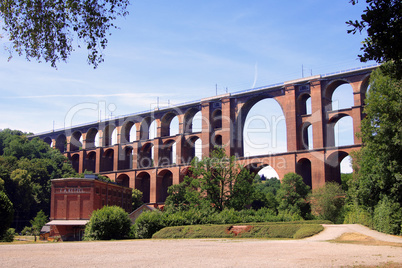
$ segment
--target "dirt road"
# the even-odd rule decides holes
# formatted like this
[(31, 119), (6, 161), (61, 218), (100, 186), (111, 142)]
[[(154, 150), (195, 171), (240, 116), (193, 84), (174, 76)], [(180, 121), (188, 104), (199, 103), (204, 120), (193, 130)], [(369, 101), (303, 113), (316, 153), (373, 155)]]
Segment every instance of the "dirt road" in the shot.
[(0, 245), (0, 267), (209, 267), (333, 267), (365, 265), (375, 265), (387, 263), (398, 263), (402, 266), (402, 246), (376, 246), (325, 242), (325, 240), (336, 238), (343, 233), (352, 233), (359, 232), (372, 237), (379, 235), (375, 239), (389, 239), (396, 243), (402, 243), (402, 238), (378, 234), (360, 225), (326, 225), (324, 232), (314, 237), (301, 240), (263, 240), (233, 239), (149, 240), (115, 241), (105, 242), (84, 242)]

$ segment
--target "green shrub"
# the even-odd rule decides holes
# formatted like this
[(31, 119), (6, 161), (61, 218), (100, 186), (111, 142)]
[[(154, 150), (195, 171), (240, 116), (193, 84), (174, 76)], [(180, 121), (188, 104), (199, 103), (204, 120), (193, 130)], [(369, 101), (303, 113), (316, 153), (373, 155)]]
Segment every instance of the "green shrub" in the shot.
[(33, 233), (32, 227), (26, 226), (21, 232), (22, 235), (32, 235)]
[(151, 238), (154, 233), (167, 226), (165, 224), (166, 222), (163, 218), (165, 217), (164, 214), (157, 210), (144, 212), (136, 219), (134, 226), (135, 224), (135, 237), (140, 239)]
[(128, 238), (130, 231), (131, 221), (127, 214), (121, 207), (115, 206), (106, 206), (102, 208), (93, 212), (89, 222), (86, 226), (84, 240), (104, 240), (119, 239)]
[[(231, 224), (253, 222), (267, 222), (292, 221), (292, 216), (277, 216), (274, 211), (268, 208), (262, 208), (257, 211), (249, 209), (238, 211), (231, 209), (226, 209), (220, 212), (212, 209), (198, 209), (192, 208), (186, 211), (168, 212), (161, 213), (160, 211), (147, 212), (142, 213), (135, 223), (135, 238), (151, 238), (154, 233), (165, 227), (174, 226), (179, 226), (203, 224)], [(293, 218), (298, 220), (303, 219), (297, 215), (293, 215)]]
[(373, 221), (373, 227), (378, 231), (390, 234), (401, 234), (402, 213), (402, 209), (398, 203), (393, 202), (386, 197), (384, 197), (377, 205), (374, 210)]
[(6, 242), (13, 242), (15, 235), (16, 235), (15, 230), (14, 228), (9, 228), (4, 234), (1, 241)]

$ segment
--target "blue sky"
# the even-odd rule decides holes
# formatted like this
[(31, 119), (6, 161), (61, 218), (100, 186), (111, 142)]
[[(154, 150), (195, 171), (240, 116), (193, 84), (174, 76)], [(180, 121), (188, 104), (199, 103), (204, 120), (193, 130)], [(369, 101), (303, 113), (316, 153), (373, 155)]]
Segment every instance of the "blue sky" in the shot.
[(345, 21), (359, 19), (365, 6), (363, 2), (353, 7), (348, 0), (334, 1), (303, 0), (287, 1), (242, 1), (238, 0), (224, 1), (180, 1), (179, 0), (133, 1), (129, 8), (130, 15), (117, 21), (121, 29), (112, 31), (107, 48), (104, 52), (105, 60), (96, 70), (86, 64), (87, 51), (78, 48), (66, 64), (61, 62), (56, 71), (47, 63), (30, 62), (16, 55), (7, 63), (8, 53), (2, 48), (10, 44), (5, 39), (1, 40), (0, 61), (0, 114), (0, 128), (8, 128), (37, 133), (66, 125), (97, 121), (100, 112), (90, 109), (80, 110), (79, 108), (97, 105), (107, 108), (102, 111), (101, 118), (143, 111), (155, 106), (158, 96), (161, 106), (168, 103), (172, 105), (215, 95), (216, 85), (219, 93), (232, 92), (294, 79), (302, 77), (302, 65), (306, 76), (326, 73), (366, 65), (359, 62), (357, 57), (364, 35), (349, 35)]

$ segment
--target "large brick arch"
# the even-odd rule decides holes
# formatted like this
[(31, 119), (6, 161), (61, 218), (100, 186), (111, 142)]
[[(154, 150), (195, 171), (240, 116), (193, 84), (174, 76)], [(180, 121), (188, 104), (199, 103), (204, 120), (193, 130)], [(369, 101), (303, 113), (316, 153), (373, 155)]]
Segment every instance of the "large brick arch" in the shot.
[(176, 111), (168, 111), (161, 119), (161, 137), (171, 136), (170, 125), (172, 120), (178, 115)]
[[(317, 188), (332, 180), (339, 181), (339, 163), (352, 151), (358, 150), (362, 145), (360, 138), (355, 136), (353, 145), (334, 147), (333, 136), (333, 125), (346, 115), (353, 119), (353, 133), (359, 132), (363, 116), (364, 100), (367, 94), (370, 74), (377, 66), (369, 67), (303, 78), (254, 89), (214, 96), (170, 107), (161, 108), (98, 122), (73, 127), (65, 130), (51, 131), (35, 135), (62, 152), (72, 161), (74, 168), (80, 172), (87, 170), (107, 176), (116, 180), (129, 181), (130, 186), (144, 191), (144, 202), (155, 204), (165, 199), (166, 185), (179, 183), (189, 171), (190, 162), (195, 155), (195, 141), (202, 142), (202, 156), (206, 157), (215, 146), (222, 146), (228, 155), (236, 155), (238, 163), (249, 167), (254, 172), (266, 165), (273, 167), (281, 179), (288, 172), (298, 172), (312, 188)], [(269, 153), (252, 157), (244, 157), (243, 134), (244, 124), (248, 114), (255, 104), (263, 99), (274, 99), (282, 109), (286, 122), (286, 131), (287, 151), (282, 153)], [(337, 87), (347, 82), (353, 89), (353, 107), (338, 110), (332, 110), (331, 98)], [(176, 163), (164, 163), (163, 159), (172, 154), (170, 150), (172, 143), (176, 143)], [(193, 121), (194, 117), (199, 111), (202, 115), (202, 130), (194, 132)], [(179, 134), (170, 136), (170, 123), (176, 116), (179, 122)], [(313, 146), (306, 146), (306, 127), (312, 127)], [(153, 121), (157, 127), (156, 138), (149, 139), (149, 127)], [(117, 134), (117, 144), (112, 144), (111, 137), (114, 130)], [(96, 147), (95, 136), (99, 136), (101, 143)], [(170, 178), (165, 185), (162, 180), (166, 176)], [(307, 100), (311, 109), (307, 113)], [(130, 133), (136, 137), (130, 139)], [(153, 149), (153, 161), (150, 153)]]
[[(136, 136), (131, 138), (130, 133), (133, 127), (136, 130), (136, 123), (134, 120), (128, 119), (130, 120), (125, 121), (122, 126), (121, 129), (121, 133), (120, 135), (121, 139), (121, 143), (130, 143), (130, 140), (136, 140), (137, 138)], [(136, 135), (136, 131), (135, 132)]]
[(183, 123), (184, 127), (184, 133), (189, 134), (189, 133), (193, 133), (193, 119), (196, 114), (201, 111), (201, 107), (191, 107), (185, 111)]
[[(268, 92), (260, 94), (253, 96), (249, 96), (242, 98), (242, 102), (238, 106), (239, 113), (237, 114), (235, 126), (237, 126), (235, 129), (235, 134), (236, 146), (235, 155), (239, 157), (244, 157), (244, 136), (243, 136), (245, 124), (247, 116), (252, 108), (259, 102), (266, 99), (272, 99), (278, 103), (284, 113), (283, 104), (283, 98), (277, 97), (283, 94), (284, 90), (278, 89), (273, 92)], [(285, 119), (286, 121), (286, 115), (284, 112)]]

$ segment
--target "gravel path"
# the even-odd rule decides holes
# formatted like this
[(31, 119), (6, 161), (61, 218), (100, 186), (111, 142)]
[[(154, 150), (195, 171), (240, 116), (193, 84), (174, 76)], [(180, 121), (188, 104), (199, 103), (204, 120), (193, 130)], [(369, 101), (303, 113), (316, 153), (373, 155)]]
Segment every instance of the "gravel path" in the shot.
[(309, 238), (303, 240), (310, 241), (326, 241), (335, 239), (339, 237), (344, 233), (358, 233), (369, 236), (377, 240), (381, 241), (398, 243), (402, 243), (402, 237), (400, 237), (389, 235), (372, 230), (367, 227), (357, 224), (323, 224), (325, 229), (319, 234)]
[[(402, 267), (402, 247), (386, 246), (373, 246), (324, 242), (327, 238), (331, 239), (345, 232), (369, 232), (371, 237), (374, 237), (373, 231), (358, 225), (325, 225), (325, 231), (314, 237), (301, 240), (263, 240), (241, 239), (193, 239), (171, 240), (145, 240), (94, 242), (75, 242), (11, 245), (0, 245), (0, 267), (209, 267), (345, 267), (360, 265), (376, 265), (390, 262), (400, 264), (393, 267)], [(402, 244), (402, 238), (384, 235), (393, 241), (394, 237)], [(383, 237), (382, 233), (377, 237)]]

